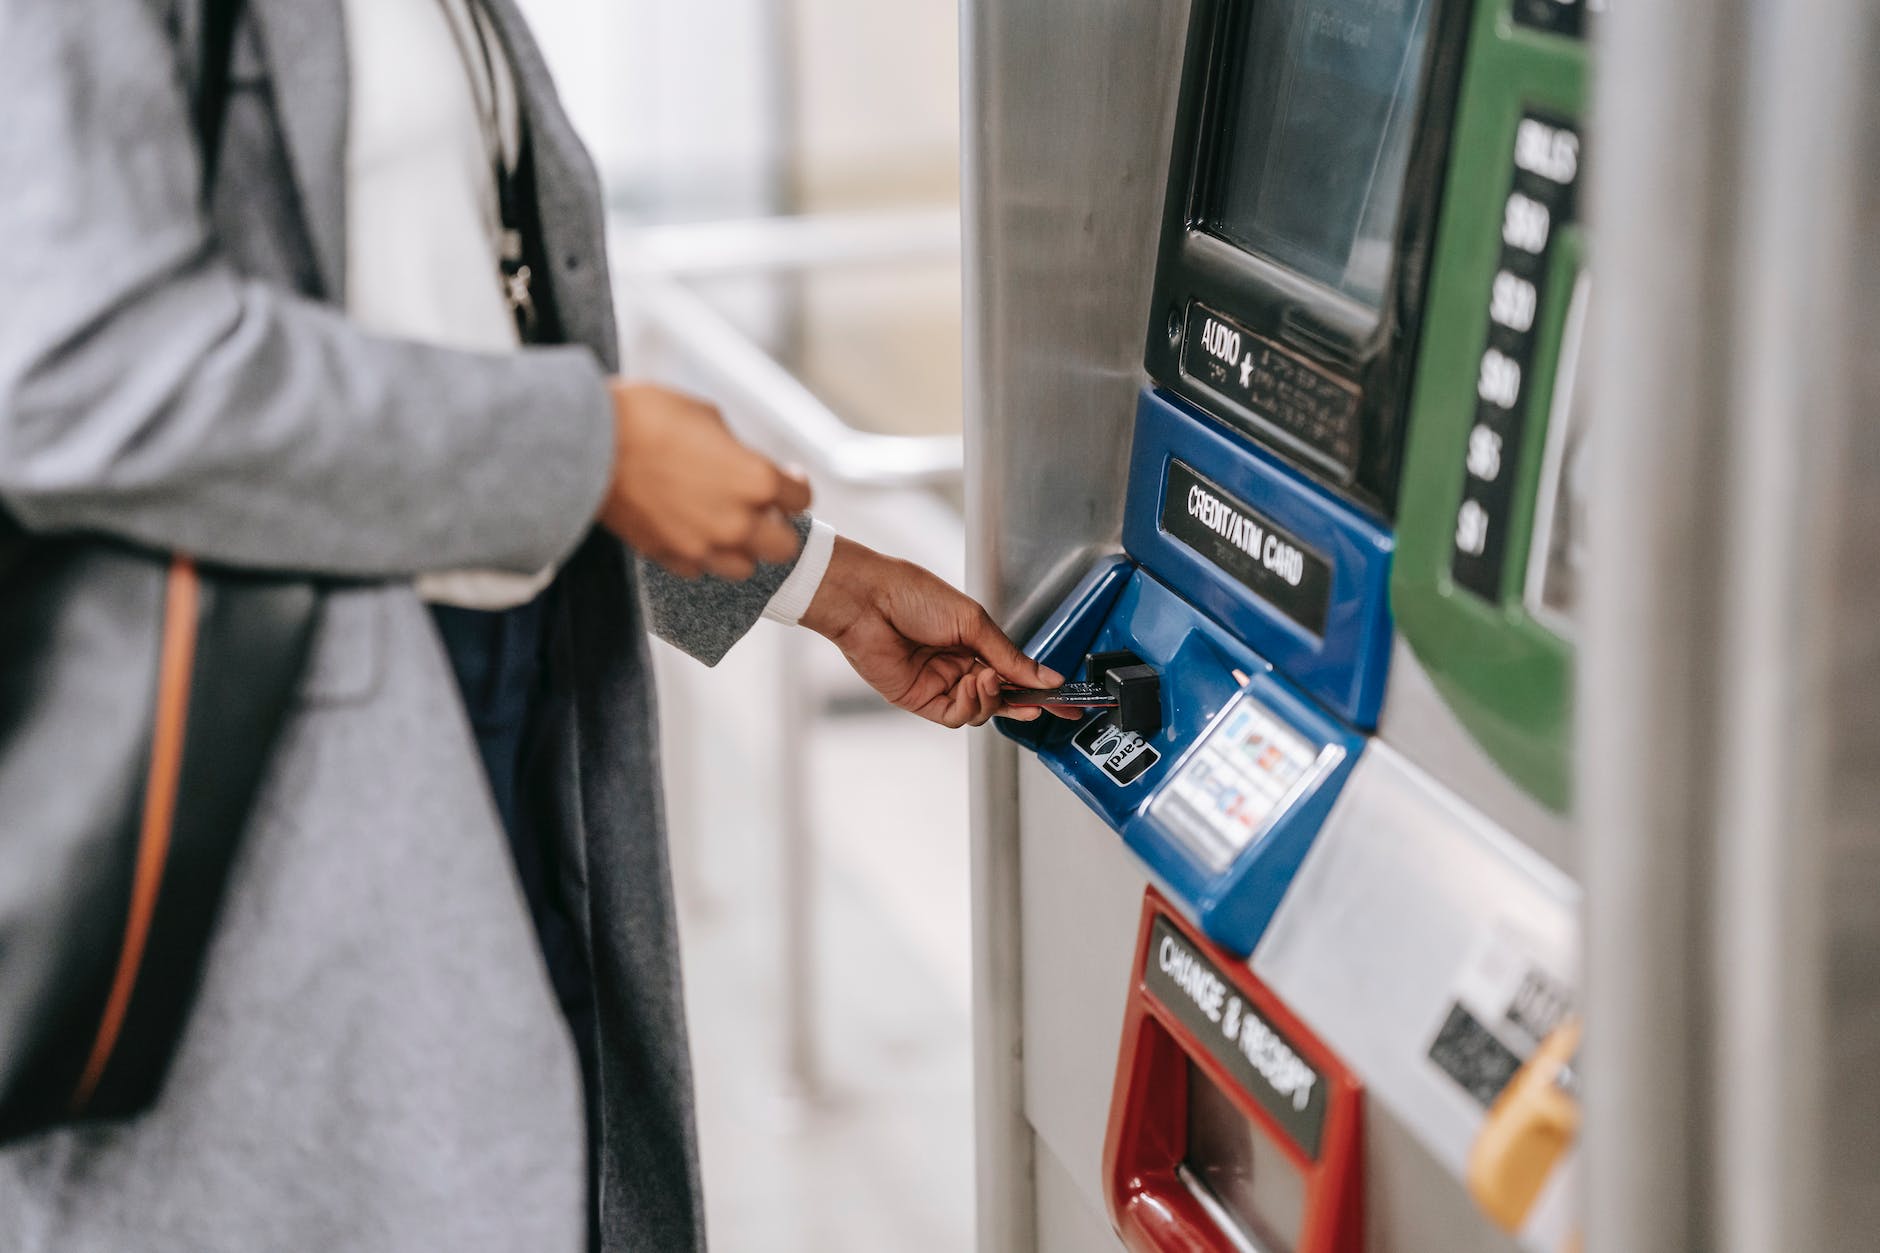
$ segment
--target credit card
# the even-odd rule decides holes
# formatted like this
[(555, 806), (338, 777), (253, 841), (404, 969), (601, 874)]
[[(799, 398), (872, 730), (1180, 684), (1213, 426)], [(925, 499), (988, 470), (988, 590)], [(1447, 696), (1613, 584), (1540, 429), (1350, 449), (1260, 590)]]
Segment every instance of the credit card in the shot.
[(1005, 705), (1017, 707), (1030, 707), (1092, 709), (1115, 708), (1119, 701), (1100, 684), (1086, 682), (1073, 682), (1057, 688), (1039, 689), (1007, 689), (1001, 694)]

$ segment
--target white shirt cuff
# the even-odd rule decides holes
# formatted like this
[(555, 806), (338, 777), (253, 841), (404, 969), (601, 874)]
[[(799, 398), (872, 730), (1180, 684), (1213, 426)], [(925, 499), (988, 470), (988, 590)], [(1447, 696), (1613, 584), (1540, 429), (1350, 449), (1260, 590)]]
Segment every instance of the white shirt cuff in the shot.
[(832, 556), (836, 533), (832, 527), (822, 521), (813, 519), (796, 565), (770, 599), (763, 613), (763, 618), (788, 625), (796, 625), (809, 607), (825, 576)]

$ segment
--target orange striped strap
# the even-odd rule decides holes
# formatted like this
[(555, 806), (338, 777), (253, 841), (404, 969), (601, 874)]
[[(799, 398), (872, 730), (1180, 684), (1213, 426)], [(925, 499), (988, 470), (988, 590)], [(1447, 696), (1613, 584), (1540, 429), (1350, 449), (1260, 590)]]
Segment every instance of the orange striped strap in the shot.
[(169, 858), (186, 736), (190, 692), (195, 662), (200, 601), (200, 579), (192, 561), (178, 556), (170, 567), (166, 585), (155, 718), (131, 894), (124, 935), (110, 990), (88, 1058), (71, 1100), (71, 1113), (78, 1116), (89, 1105), (112, 1059), (140, 973)]

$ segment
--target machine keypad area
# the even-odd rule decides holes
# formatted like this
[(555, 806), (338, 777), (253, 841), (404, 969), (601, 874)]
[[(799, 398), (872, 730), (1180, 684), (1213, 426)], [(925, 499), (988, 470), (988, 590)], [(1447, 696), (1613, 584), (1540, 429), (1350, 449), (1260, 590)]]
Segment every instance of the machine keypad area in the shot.
[(1189, 302), (1181, 363), (1183, 374), (1268, 420), (1312, 451), (1343, 479), (1353, 476), (1360, 450), (1361, 389), (1195, 300)]
[(1500, 221), (1500, 259), (1487, 296), (1488, 326), (1477, 372), (1475, 418), (1466, 443), (1463, 488), (1456, 516), (1450, 570), (1455, 583), (1493, 603), (1503, 598), (1508, 538), (1523, 441), (1536, 394), (1531, 377), (1550, 259), (1561, 228), (1573, 219), (1581, 163), (1580, 136), (1571, 125), (1527, 111), (1516, 129), (1510, 184)]

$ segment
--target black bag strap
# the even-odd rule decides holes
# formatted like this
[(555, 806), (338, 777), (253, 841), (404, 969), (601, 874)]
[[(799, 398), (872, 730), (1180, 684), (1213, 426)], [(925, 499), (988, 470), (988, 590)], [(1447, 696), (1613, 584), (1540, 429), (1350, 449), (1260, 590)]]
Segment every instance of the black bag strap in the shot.
[(204, 195), (213, 187), (219, 162), (229, 93), (233, 40), (243, 0), (204, 0), (202, 19), (197, 91), (194, 102), (194, 120), (202, 154)]

